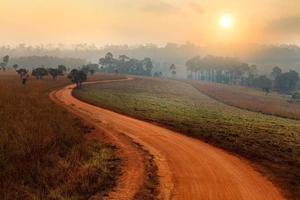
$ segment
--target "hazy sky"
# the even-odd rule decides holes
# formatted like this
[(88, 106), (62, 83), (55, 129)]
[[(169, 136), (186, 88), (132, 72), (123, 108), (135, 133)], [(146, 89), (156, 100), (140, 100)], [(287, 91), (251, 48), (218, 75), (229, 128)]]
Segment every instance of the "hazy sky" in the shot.
[[(300, 44), (300, 0), (183, 0), (0, 0), (0, 23), (1, 27), (0, 38), (0, 44), (12, 44), (25, 43), (29, 44), (52, 43), (94, 43), (98, 45), (109, 44), (124, 44), (153, 43), (162, 44), (168, 42), (193, 42), (199, 44), (206, 44), (222, 42), (245, 43), (259, 42), (266, 43), (295, 43)], [(220, 27), (219, 22), (221, 15), (231, 15), (233, 19), (233, 27), (226, 29)]]

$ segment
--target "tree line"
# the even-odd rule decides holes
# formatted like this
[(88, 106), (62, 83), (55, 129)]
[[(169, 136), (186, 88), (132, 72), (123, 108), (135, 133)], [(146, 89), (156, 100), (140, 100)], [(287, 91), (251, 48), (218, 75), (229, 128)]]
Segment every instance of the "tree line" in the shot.
[[(73, 69), (71, 70), (64, 65), (60, 65), (59, 64), (57, 68), (50, 68), (40, 67), (32, 69), (31, 74), (31, 76), (35, 77), (37, 80), (41, 80), (46, 76), (50, 75), (54, 80), (56, 80), (58, 76), (64, 76), (67, 71), (70, 71), (67, 77), (74, 83), (75, 83), (77, 87), (81, 86), (83, 82), (87, 80), (87, 75), (89, 72), (92, 76), (98, 68), (98, 65), (90, 64), (87, 65), (85, 65), (79, 69)], [(19, 76), (23, 85), (26, 85), (27, 81), (29, 78), (30, 71), (28, 69), (24, 68), (20, 68), (18, 64), (16, 64), (12, 65), (12, 67), (16, 72)], [(4, 71), (6, 71), (10, 59), (11, 58), (7, 55), (2, 58), (2, 62), (0, 64), (0, 69)]]
[(246, 63), (242, 62), (237, 59), (229, 57), (223, 57), (213, 56), (209, 55), (204, 57), (197, 56), (190, 59), (186, 62), (186, 66), (189, 73), (188, 78), (195, 80), (201, 80), (225, 84), (240, 85), (251, 87), (259, 88), (267, 92), (267, 93), (273, 90), (283, 93), (291, 94), (299, 89), (299, 74), (295, 71), (291, 70), (288, 72), (284, 72), (278, 67), (274, 67), (270, 74), (260, 75), (258, 74), (257, 65), (250, 65)]
[(100, 69), (100, 71), (104, 72), (113, 73), (118, 73), (134, 75), (151, 76), (152, 76), (153, 63), (152, 62), (151, 58), (147, 57), (141, 60), (135, 58), (131, 58), (125, 55), (121, 55), (117, 58), (114, 57), (112, 53), (109, 52), (103, 57), (99, 59)]

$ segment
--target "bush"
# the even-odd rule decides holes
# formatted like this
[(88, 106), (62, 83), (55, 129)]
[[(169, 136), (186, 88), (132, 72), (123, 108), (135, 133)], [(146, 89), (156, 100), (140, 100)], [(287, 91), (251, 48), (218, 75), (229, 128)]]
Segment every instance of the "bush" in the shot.
[(300, 91), (296, 92), (292, 95), (292, 99), (295, 100), (300, 100), (300, 92), (298, 92)]

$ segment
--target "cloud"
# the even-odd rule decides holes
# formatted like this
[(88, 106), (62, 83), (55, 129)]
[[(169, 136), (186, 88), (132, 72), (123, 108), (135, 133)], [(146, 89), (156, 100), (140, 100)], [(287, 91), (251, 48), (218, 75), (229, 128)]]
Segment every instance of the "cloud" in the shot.
[(272, 33), (277, 34), (275, 33), (280, 34), (291, 35), (300, 34), (300, 16), (289, 16), (291, 17), (280, 18), (276, 20), (271, 21), (267, 27), (267, 30)]
[(162, 1), (157, 1), (159, 2), (155, 3), (148, 4), (142, 7), (142, 10), (148, 12), (152, 13), (165, 14), (174, 13), (178, 11), (178, 8), (174, 6), (173, 5)]
[(189, 4), (190, 8), (196, 12), (196, 13), (200, 14), (204, 13), (204, 8), (198, 3), (194, 2), (190, 2)]

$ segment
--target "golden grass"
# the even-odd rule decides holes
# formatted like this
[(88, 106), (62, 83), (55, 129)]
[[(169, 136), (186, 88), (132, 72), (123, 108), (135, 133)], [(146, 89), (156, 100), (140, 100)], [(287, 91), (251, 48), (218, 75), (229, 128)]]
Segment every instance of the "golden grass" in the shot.
[[(39, 81), (31, 78), (26, 86), (21, 85), (21, 82), (16, 74), (8, 71), (4, 73), (0, 71), (0, 199), (86, 199), (94, 195), (102, 195), (113, 187), (118, 170), (118, 161), (115, 151), (108, 145), (91, 140), (85, 140), (85, 133), (89, 132), (89, 128), (79, 120), (51, 101), (48, 96), (49, 92), (70, 83), (66, 78), (61, 77), (57, 80), (53, 80), (49, 77)], [(110, 75), (98, 75), (93, 77), (94, 80), (113, 79), (114, 77)]]

